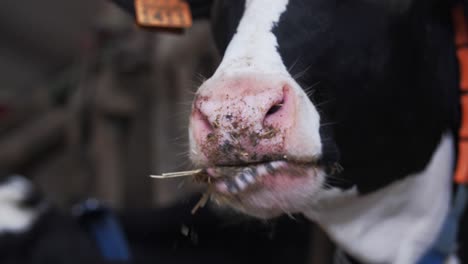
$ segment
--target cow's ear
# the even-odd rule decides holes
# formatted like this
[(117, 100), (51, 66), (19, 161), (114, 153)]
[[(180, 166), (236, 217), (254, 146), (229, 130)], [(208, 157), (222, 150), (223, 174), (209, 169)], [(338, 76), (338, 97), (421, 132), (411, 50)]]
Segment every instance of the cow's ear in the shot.
[[(192, 13), (193, 20), (194, 19), (198, 19), (209, 18), (210, 16), (212, 7), (214, 0), (186, 0), (190, 6)], [(112, 1), (129, 13), (135, 16), (134, 0), (110, 0)]]

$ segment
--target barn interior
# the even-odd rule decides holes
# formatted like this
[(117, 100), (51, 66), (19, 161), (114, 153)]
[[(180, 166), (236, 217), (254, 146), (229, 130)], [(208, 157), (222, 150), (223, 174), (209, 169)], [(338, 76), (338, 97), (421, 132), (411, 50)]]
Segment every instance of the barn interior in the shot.
[[(127, 239), (136, 241), (141, 247), (132, 246), (134, 263), (287, 263), (329, 263), (332, 247), (319, 230), (303, 219), (287, 218), (264, 223), (206, 207), (192, 216), (190, 212), (204, 189), (189, 180), (171, 179), (160, 181), (148, 178), (150, 174), (192, 169), (187, 156), (187, 123), (191, 100), (198, 85), (213, 72), (220, 58), (214, 46), (208, 21), (195, 21), (193, 27), (180, 34), (172, 34), (147, 30), (137, 27), (132, 17), (107, 0), (74, 0), (12, 1), (3, 1), (0, 10), (0, 84), (0, 170), (3, 176), (17, 174), (25, 176), (36, 185), (51, 204), (67, 215), (75, 205), (89, 198), (95, 198), (119, 214)], [(214, 227), (212, 231), (206, 231), (208, 226)], [(56, 263), (72, 263), (68, 260)]]

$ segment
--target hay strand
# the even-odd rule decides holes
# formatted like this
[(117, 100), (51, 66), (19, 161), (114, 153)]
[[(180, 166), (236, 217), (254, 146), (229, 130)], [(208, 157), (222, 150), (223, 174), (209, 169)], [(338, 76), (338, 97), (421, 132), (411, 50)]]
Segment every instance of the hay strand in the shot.
[(204, 170), (200, 169), (196, 169), (198, 170), (185, 171), (177, 172), (164, 173), (161, 175), (150, 175), (151, 178), (160, 179), (166, 179), (173, 178), (184, 177), (193, 176), (202, 172)]

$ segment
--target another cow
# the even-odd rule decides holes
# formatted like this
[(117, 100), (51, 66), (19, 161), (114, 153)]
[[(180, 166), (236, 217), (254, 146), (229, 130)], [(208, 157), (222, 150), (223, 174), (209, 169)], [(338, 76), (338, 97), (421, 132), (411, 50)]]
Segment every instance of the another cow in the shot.
[(90, 237), (86, 234), (75, 220), (70, 215), (64, 214), (53, 208), (39, 193), (29, 180), (20, 176), (3, 177), (3, 175), (0, 179), (0, 262), (6, 264), (24, 264), (35, 263), (39, 264), (64, 263), (88, 263), (92, 264), (103, 263), (98, 251)]

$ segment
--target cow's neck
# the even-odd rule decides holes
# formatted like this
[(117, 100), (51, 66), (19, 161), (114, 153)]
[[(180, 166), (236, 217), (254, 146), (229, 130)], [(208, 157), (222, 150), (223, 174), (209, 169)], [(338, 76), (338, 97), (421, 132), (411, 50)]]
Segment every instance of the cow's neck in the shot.
[[(453, 171), (454, 151), (454, 143), (451, 136), (445, 135), (442, 139), (430, 162), (424, 171), (412, 175), (385, 188), (365, 196), (357, 196), (355, 190), (350, 190), (345, 193), (335, 190), (329, 190), (320, 202), (320, 208), (304, 213), (310, 218), (318, 222), (341, 248), (358, 259), (366, 263), (416, 263), (417, 259), (428, 249), (435, 238), (447, 212), (451, 193), (451, 176)], [(379, 177), (377, 171), (375, 177)]]

